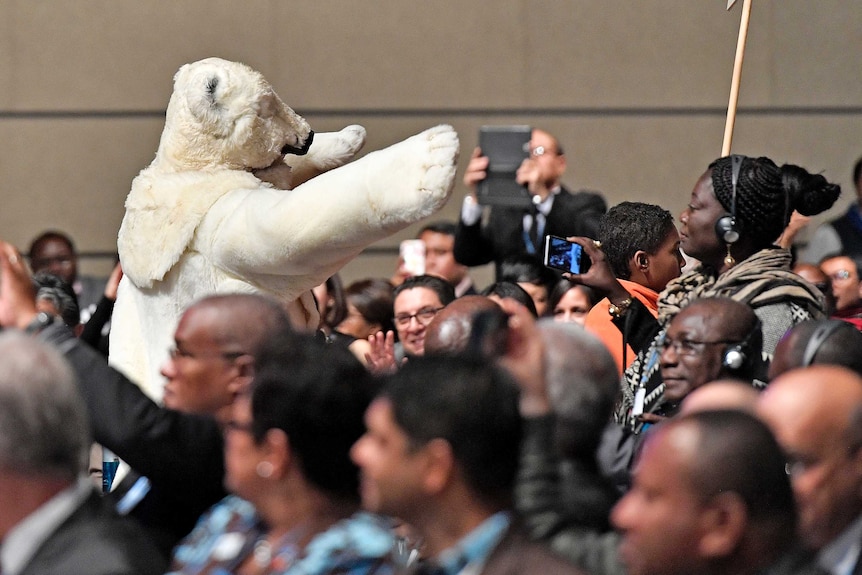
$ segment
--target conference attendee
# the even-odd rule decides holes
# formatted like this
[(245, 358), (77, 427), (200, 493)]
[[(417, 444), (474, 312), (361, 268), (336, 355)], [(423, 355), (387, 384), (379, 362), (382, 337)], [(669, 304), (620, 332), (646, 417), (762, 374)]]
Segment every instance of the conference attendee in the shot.
[(630, 575), (677, 575), (686, 573), (754, 575), (761, 573), (818, 573), (808, 556), (800, 550), (795, 536), (796, 516), (793, 493), (785, 468), (785, 455), (765, 425), (751, 415), (730, 410), (688, 414), (664, 423), (648, 436), (636, 468), (633, 488), (619, 501), (612, 514), (612, 521), (622, 535), (620, 553)]
[(140, 527), (128, 518), (121, 518), (99, 495), (85, 473), (90, 443), (86, 410), (79, 396), (73, 372), (56, 350), (20, 333), (0, 334), (0, 542), (0, 572), (16, 575), (84, 574), (103, 575), (155, 575), (163, 572), (165, 562)]
[(401, 518), (421, 536), (425, 564), (419, 568), (455, 575), (462, 572), (479, 574), (520, 573), (577, 573), (576, 569), (522, 535), (516, 527), (512, 513), (512, 494), (518, 466), (522, 427), (518, 404), (518, 388), (509, 375), (481, 358), (453, 356), (444, 361), (430, 357), (412, 358), (394, 375), (366, 412), (366, 432), (354, 446), (351, 454), (362, 472), (361, 495), (364, 509)]
[(539, 314), (533, 299), (527, 291), (517, 283), (513, 281), (499, 281), (493, 283), (482, 290), (481, 295), (485, 296), (499, 304), (504, 300), (509, 299), (516, 301), (525, 307), (536, 319)]
[(560, 279), (550, 292), (547, 310), (545, 315), (552, 317), (556, 321), (562, 323), (573, 323), (581, 326), (585, 325), (589, 312), (597, 302), (595, 292), (589, 287), (579, 284), (575, 284), (565, 279)]
[(598, 227), (598, 218), (607, 210), (605, 201), (599, 194), (584, 191), (572, 193), (563, 187), (561, 180), (567, 168), (566, 157), (557, 139), (545, 130), (533, 129), (529, 154), (517, 171), (516, 180), (525, 187), (532, 200), (531, 208), (496, 206), (490, 207), (486, 224), (482, 222), (484, 208), (476, 202), (475, 190), (478, 183), (487, 177), (488, 158), (477, 148), (473, 153), (464, 176), (464, 183), (470, 190), (463, 203), (454, 246), (455, 260), (470, 267), (494, 262), (499, 276), (499, 265), (505, 258), (526, 254), (541, 264), (544, 236), (555, 235), (564, 237), (576, 235), (594, 237)]
[(688, 205), (681, 214), (680, 245), (684, 252), (702, 263), (670, 283), (659, 295), (657, 319), (615, 278), (603, 252), (588, 238), (575, 238), (592, 260), (590, 271), (571, 279), (591, 286), (606, 294), (613, 307), (614, 322), (621, 331), (628, 329), (629, 343), (638, 356), (626, 370), (624, 392), (616, 417), (620, 423), (636, 427), (638, 420), (632, 409), (637, 388), (645, 386), (647, 404), (644, 411), (650, 411), (654, 403), (661, 402), (664, 388), (659, 376), (659, 357), (664, 333), (671, 318), (691, 301), (701, 297), (729, 297), (753, 307), (762, 325), (764, 356), (770, 358), (778, 341), (789, 328), (803, 320), (823, 317), (823, 297), (819, 290), (790, 271), (791, 253), (773, 244), (785, 228), (793, 211), (812, 216), (829, 208), (840, 193), (840, 187), (795, 165), (778, 166), (769, 159), (735, 155), (716, 159), (697, 181)]
[(425, 355), (450, 355), (466, 352), (474, 334), (474, 327), (478, 317), (484, 312), (497, 311), (502, 314), (498, 304), (485, 296), (475, 295), (467, 295), (456, 299), (441, 310), (427, 326), (424, 345)]
[(287, 316), (279, 302), (259, 295), (245, 294), (217, 295), (198, 301), (185, 311), (175, 331), (175, 346), (162, 370), (166, 378), (164, 406), (157, 405), (134, 383), (106, 364), (105, 358), (78, 340), (48, 314), (37, 314), (27, 266), (13, 245), (0, 241), (0, 325), (24, 329), (57, 346), (72, 365), (93, 426), (94, 439), (128, 463), (132, 470), (112, 493), (121, 513), (132, 515), (142, 523), (166, 557), (177, 541), (189, 532), (202, 512), (225, 496), (222, 427), (230, 418), (233, 401), (252, 379), (254, 351), (272, 335), (290, 326)]
[(685, 397), (681, 404), (679, 411), (680, 415), (697, 412), (731, 409), (755, 414), (756, 404), (761, 392), (753, 387), (750, 382), (737, 379), (728, 378), (712, 381), (694, 390)]
[(830, 277), (823, 272), (818, 265), (798, 262), (793, 266), (792, 271), (816, 287), (824, 296), (824, 312), (827, 317), (833, 315), (835, 308), (835, 297), (832, 291)]
[(857, 198), (842, 216), (818, 226), (808, 244), (799, 250), (799, 260), (815, 264), (827, 257), (841, 254), (849, 256), (862, 262), (862, 157), (854, 165), (852, 176)]
[(468, 267), (456, 261), (454, 254), (454, 248), (457, 224), (447, 221), (438, 221), (426, 225), (421, 228), (417, 236), (425, 245), (425, 274), (439, 277), (450, 283), (454, 288), (456, 297), (461, 297), (465, 295), (474, 295), (478, 293), (470, 276)]
[(549, 296), (558, 279), (554, 271), (532, 258), (525, 256), (515, 256), (504, 259), (498, 266), (497, 275), (497, 282), (514, 282), (530, 295), (539, 317), (547, 315), (549, 308)]
[(860, 541), (862, 537), (862, 376), (840, 366), (817, 365), (786, 372), (770, 383), (759, 399), (758, 414), (769, 425), (789, 459), (787, 469), (793, 488), (799, 512), (799, 534), (807, 546), (816, 551), (819, 565), (834, 575), (857, 573), (862, 567), (860, 559)]
[(33, 273), (45, 271), (57, 276), (72, 287), (77, 297), (81, 318), (81, 323), (86, 323), (99, 303), (104, 290), (106, 279), (83, 275), (78, 273), (78, 255), (72, 240), (67, 234), (53, 229), (42, 233), (31, 242), (28, 252), (28, 256)]
[[(658, 295), (670, 281), (678, 278), (685, 261), (680, 251), (680, 238), (671, 213), (660, 206), (638, 202), (623, 202), (612, 207), (601, 219), (597, 238), (606, 257), (607, 262), (620, 284), (654, 316), (658, 315)], [(637, 356), (628, 344), (625, 329), (621, 331), (612, 321), (610, 301), (605, 297), (589, 310), (585, 322), (586, 329), (597, 335), (605, 344), (617, 363), (620, 375)]]
[(848, 256), (840, 255), (824, 259), (820, 264), (820, 268), (830, 279), (830, 283), (835, 303), (835, 308), (831, 317), (847, 321), (855, 325), (858, 329), (862, 329), (862, 279), (860, 279), (859, 264)]
[(288, 331), (270, 339), (256, 357), (255, 376), (249, 392), (234, 402), (233, 415), (226, 427), (225, 456), (226, 467), (225, 482), (232, 493), (205, 514), (191, 533), (174, 550), (170, 573), (194, 574), (211, 573), (247, 573), (323, 575), (334, 574), (367, 575), (393, 572), (395, 566), (390, 559), (395, 541), (388, 521), (359, 511), (359, 472), (348, 456), (352, 445), (364, 432), (363, 415), (378, 386), (361, 364), (343, 346), (329, 345), (308, 335), (295, 335)]
[(770, 381), (789, 370), (810, 365), (837, 365), (846, 367), (862, 375), (862, 337), (862, 333), (851, 324), (842, 320), (830, 319), (806, 321), (789, 330), (778, 344), (769, 367), (768, 376)]

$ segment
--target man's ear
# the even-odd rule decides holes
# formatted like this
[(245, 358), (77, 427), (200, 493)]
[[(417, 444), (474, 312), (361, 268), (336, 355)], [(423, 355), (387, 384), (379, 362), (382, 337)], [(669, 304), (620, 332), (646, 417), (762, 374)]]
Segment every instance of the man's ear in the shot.
[(737, 493), (725, 492), (717, 495), (707, 504), (701, 514), (700, 524), (702, 533), (698, 547), (699, 554), (704, 558), (718, 558), (730, 555), (736, 548), (742, 538), (748, 524), (748, 511), (745, 503)]
[(649, 267), (649, 256), (644, 250), (639, 250), (634, 253), (633, 259), (635, 264), (641, 272), (646, 272)]
[(254, 358), (249, 354), (243, 354), (233, 360), (233, 369), (236, 370), (236, 374), (229, 384), (229, 391), (235, 396), (248, 392), (250, 387), (251, 382), (254, 376)]
[(439, 438), (430, 441), (422, 448), (425, 453), (422, 455), (426, 458), (425, 465), (425, 472), (423, 478), (423, 485), (426, 491), (430, 494), (436, 494), (441, 492), (449, 483), (454, 472), (454, 459), (451, 446), (445, 439)]

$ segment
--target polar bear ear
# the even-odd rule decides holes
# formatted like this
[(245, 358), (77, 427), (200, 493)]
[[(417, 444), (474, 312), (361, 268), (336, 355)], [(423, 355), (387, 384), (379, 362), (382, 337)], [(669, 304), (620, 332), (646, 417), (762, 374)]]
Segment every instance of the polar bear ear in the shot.
[(224, 138), (232, 132), (233, 119), (228, 117), (229, 110), (224, 101), (230, 80), (225, 69), (214, 65), (198, 65), (191, 68), (187, 65), (181, 68), (177, 75), (175, 83), (175, 90), (184, 94), (188, 109), (195, 120), (201, 124), (205, 131)]

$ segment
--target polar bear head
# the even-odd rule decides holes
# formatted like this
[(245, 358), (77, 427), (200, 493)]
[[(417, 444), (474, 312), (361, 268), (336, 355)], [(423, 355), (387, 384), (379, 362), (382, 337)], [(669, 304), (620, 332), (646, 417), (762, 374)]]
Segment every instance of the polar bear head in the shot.
[(165, 126), (154, 165), (169, 171), (178, 171), (223, 168), (239, 170), (260, 170), (277, 164), (281, 166), (286, 153), (305, 154), (314, 135), (307, 122), (283, 102), (260, 73), (243, 64), (214, 57), (181, 66), (174, 78), (174, 90), (167, 109)]

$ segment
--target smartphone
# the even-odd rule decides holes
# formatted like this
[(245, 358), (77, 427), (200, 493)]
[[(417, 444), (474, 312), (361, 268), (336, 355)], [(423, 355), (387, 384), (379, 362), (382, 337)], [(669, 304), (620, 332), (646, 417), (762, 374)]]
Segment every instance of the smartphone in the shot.
[(589, 269), (590, 263), (590, 259), (584, 252), (582, 246), (558, 236), (549, 235), (545, 237), (544, 261), (544, 265), (551, 268), (574, 274), (580, 274), (585, 272)]
[(479, 146), (484, 156), (488, 157), (489, 161), (486, 178), (477, 185), (477, 202), (486, 205), (500, 205), (522, 207), (529, 207), (531, 198), (525, 186), (517, 183), (516, 172), (523, 160), (529, 157), (532, 127), (524, 125), (512, 125), (508, 126), (481, 126), (479, 136)]
[(424, 242), (418, 239), (409, 239), (401, 242), (399, 250), (400, 256), (403, 263), (403, 269), (412, 276), (416, 276), (425, 274), (425, 266), (426, 248)]

